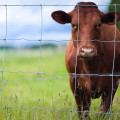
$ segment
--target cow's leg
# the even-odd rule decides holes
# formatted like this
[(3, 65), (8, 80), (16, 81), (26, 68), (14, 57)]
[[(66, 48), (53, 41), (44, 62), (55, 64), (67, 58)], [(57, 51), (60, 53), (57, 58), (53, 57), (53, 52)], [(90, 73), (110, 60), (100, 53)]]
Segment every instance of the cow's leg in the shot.
[(111, 103), (111, 93), (110, 95), (111, 91), (108, 96), (107, 92), (106, 94), (105, 92), (103, 96), (102, 94), (102, 101), (100, 107), (100, 111), (102, 114), (102, 115), (108, 111)]
[(118, 82), (119, 84), (118, 77), (115, 77), (113, 83), (113, 90), (112, 92), (112, 87), (106, 92), (102, 95), (102, 100), (100, 108), (101, 113), (107, 113), (105, 112), (109, 111), (110, 107), (111, 104), (112, 106), (112, 102), (115, 94), (118, 87)]
[[(102, 118), (106, 115), (104, 114), (107, 113), (110, 109), (110, 105), (112, 105), (112, 102), (115, 92), (114, 92), (112, 96), (111, 96), (111, 92), (108, 94), (106, 92), (106, 96), (104, 92), (104, 95), (102, 95), (102, 101), (100, 107), (101, 116)], [(111, 97), (112, 97), (112, 101), (111, 98)]]
[[(70, 84), (73, 94), (75, 98), (76, 104), (77, 104), (77, 110), (78, 110), (78, 114), (80, 118), (80, 115), (81, 115), (82, 98), (84, 98), (82, 97), (82, 91), (78, 88), (77, 80), (75, 80), (75, 78), (70, 77)], [(75, 83), (76, 82), (76, 83)], [(76, 85), (75, 85), (76, 84)]]
[(88, 117), (89, 113), (89, 108), (91, 104), (91, 100), (89, 95), (86, 93), (82, 96), (84, 96), (83, 99), (83, 115), (86, 117)]

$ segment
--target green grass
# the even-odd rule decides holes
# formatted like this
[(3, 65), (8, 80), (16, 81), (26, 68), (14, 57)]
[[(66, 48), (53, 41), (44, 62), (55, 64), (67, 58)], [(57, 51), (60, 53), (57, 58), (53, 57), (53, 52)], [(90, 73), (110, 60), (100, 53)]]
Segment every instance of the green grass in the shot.
[[(73, 112), (73, 116), (71, 112), (65, 110), (72, 110), (72, 106), (76, 111), (76, 106), (74, 100), (69, 84), (69, 80), (68, 75), (60, 74), (58, 73), (67, 73), (67, 71), (65, 65), (65, 50), (52, 49), (43, 49), (41, 53), (40, 61), (39, 59), (40, 51), (38, 50), (12, 50), (6, 51), (5, 56), (4, 70), (3, 77), (3, 83), (2, 80), (2, 73), (0, 73), (0, 91), (2, 94), (1, 104), (0, 111), (0, 120), (33, 120), (36, 115), (36, 120), (68, 120), (72, 118), (74, 119), (72, 120), (76, 120), (78, 119), (77, 112)], [(95, 99), (97, 100), (92, 100), (92, 104), (90, 110), (91, 111), (90, 116), (92, 120), (100, 120), (99, 114), (95, 114), (94, 112), (99, 112), (100, 99)], [(112, 108), (113, 113), (120, 113), (120, 88), (119, 88), (116, 94), (113, 105), (113, 110)], [(3, 62), (4, 52), (0, 50), (0, 71), (2, 71), (3, 67)], [(111, 115), (111, 118), (116, 120), (120, 119), (119, 115)], [(38, 71), (46, 74), (36, 74)], [(110, 116), (106, 116), (104, 119), (108, 119), (109, 117)], [(48, 73), (56, 73), (54, 74), (47, 74)], [(13, 72), (8, 72), (8, 71), (12, 71)], [(27, 72), (28, 73), (23, 73), (23, 72)], [(73, 107), (73, 103), (74, 103), (74, 107)]]

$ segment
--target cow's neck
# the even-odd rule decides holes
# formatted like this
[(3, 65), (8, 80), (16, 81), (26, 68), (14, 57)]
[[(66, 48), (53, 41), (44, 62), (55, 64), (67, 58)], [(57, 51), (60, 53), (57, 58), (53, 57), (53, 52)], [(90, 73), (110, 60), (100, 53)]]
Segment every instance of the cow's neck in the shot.
[(91, 73), (89, 74), (95, 74), (101, 69), (97, 67), (98, 65), (99, 63), (100, 65), (100, 59), (98, 58), (96, 58), (92, 60), (84, 60), (85, 63), (87, 67), (89, 72)]

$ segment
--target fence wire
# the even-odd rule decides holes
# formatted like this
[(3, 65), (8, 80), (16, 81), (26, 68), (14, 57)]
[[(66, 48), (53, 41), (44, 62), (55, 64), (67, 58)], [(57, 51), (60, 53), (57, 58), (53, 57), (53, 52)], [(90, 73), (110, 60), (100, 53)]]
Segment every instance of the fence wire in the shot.
[[(70, 110), (60, 110), (59, 108), (55, 110), (55, 109), (38, 108), (38, 99), (39, 101), (38, 95), (39, 97), (40, 80), (43, 80), (48, 79), (46, 80), (53, 79), (60, 79), (67, 78), (69, 77), (68, 73), (55, 73), (50, 73), (40, 72), (41, 66), (41, 43), (42, 41), (47, 42), (49, 41), (54, 42), (66, 42), (71, 41), (69, 40), (46, 40), (42, 38), (43, 32), (43, 18), (42, 7), (45, 6), (45, 7), (50, 6), (76, 6), (74, 5), (0, 5), (1, 6), (5, 7), (6, 11), (6, 33), (4, 38), (0, 40), (3, 40), (4, 42), (4, 51), (3, 64), (2, 71), (0, 71), (1, 74), (2, 72), (2, 80), (0, 81), (2, 84), (1, 92), (0, 107), (12, 108), (17, 107), (15, 108), (28, 109), (30, 110), (33, 109), (35, 110), (34, 116), (34, 120), (36, 120), (36, 111), (39, 110), (56, 111), (70, 112), (72, 113), (71, 120), (73, 119), (73, 113), (76, 112), (84, 112), (84, 111), (80, 111), (74, 110), (75, 102), (74, 100), (73, 102), (72, 109)], [(38, 92), (37, 96), (36, 107), (34, 108), (30, 108), (18, 106), (2, 106), (2, 102), (3, 86), (4, 88), (3, 82), (5, 81), (4, 78), (4, 73), (9, 73), (14, 74), (18, 73), (27, 74), (37, 74), (38, 76)], [(33, 6), (40, 7), (41, 11), (41, 29), (40, 33), (41, 37), (40, 39), (30, 39), (22, 38), (16, 39), (12, 38), (7, 38), (8, 31), (7, 30), (8, 23), (7, 22), (7, 14), (8, 12), (7, 7), (10, 7), (8, 6), (15, 7), (20, 7), (18, 6), (24, 7)], [(34, 41), (39, 42), (40, 49), (39, 56), (39, 63), (38, 70), (37, 72), (33, 72), (17, 71), (4, 71), (5, 60), (6, 52), (6, 43), (7, 39), (9, 41), (19, 41), (23, 40), (28, 41)], [(97, 77), (104, 76), (108, 76), (112, 77), (112, 88), (110, 110), (108, 113), (104, 113), (110, 115), (120, 115), (120, 113), (112, 113), (111, 108), (112, 110), (112, 104), (113, 100), (112, 99), (113, 91), (113, 87), (114, 77), (116, 76), (120, 76), (120, 73), (114, 73), (115, 55), (115, 47), (116, 43), (119, 43), (120, 41), (116, 41), (116, 25), (117, 17), (115, 13), (115, 33), (114, 39), (113, 41), (109, 41), (91, 40), (84, 40), (85, 43), (86, 42), (92, 41), (103, 42), (112, 42), (114, 45), (114, 55), (113, 60), (112, 73), (100, 74), (77, 74), (77, 52), (76, 55), (76, 60), (75, 69), (75, 73), (69, 73), (70, 74), (72, 75), (75, 80), (75, 84), (74, 97), (75, 99), (76, 87), (76, 83), (77, 77), (94, 77), (99, 76)], [(115, 7), (115, 11), (116, 13), (117, 9), (116, 6), (120, 6), (120, 4), (110, 4), (109, 6), (113, 6)], [(77, 50), (78, 48), (78, 42), (83, 40), (79, 40), (78, 35), (77, 33), (77, 40), (71, 40), (72, 41), (76, 41), (77, 43)], [(92, 111), (86, 111), (87, 112), (96, 114), (100, 114), (100, 112)], [(41, 75), (54, 75), (54, 77), (41, 77)], [(78, 8), (78, 22), (79, 20), (79, 6)], [(78, 34), (79, 32), (79, 22), (78, 24)], [(97, 5), (100, 6), (107, 6), (109, 5)], [(88, 5), (91, 6), (96, 6), (94, 5)], [(53, 90), (52, 92), (52, 97), (53, 95)], [(81, 6), (85, 6), (87, 5), (83, 5)], [(111, 117), (108, 118), (111, 119)], [(25, 80), (27, 79), (22, 79)], [(9, 79), (8, 81), (10, 81)]]
[[(114, 76), (113, 75), (114, 75), (115, 61), (116, 47), (116, 28), (117, 24), (116, 26), (117, 20), (117, 15), (116, 17), (117, 8), (115, 3), (115, 30), (114, 43), (114, 52), (113, 61), (112, 72), (112, 88), (111, 92), (112, 90), (111, 94), (111, 98), (110, 111), (109, 112), (111, 113), (112, 106), (113, 98), (112, 100), (113, 96), (113, 88), (114, 90), (113, 86), (114, 82), (113, 84), (114, 80)], [(109, 119), (110, 119), (110, 118), (109, 117)]]
[[(35, 107), (31, 108), (19, 106), (3, 106), (1, 107), (8, 108), (17, 108), (26, 109), (33, 110), (31, 109), (35, 110), (38, 109), (36, 110), (41, 110), (54, 111), (60, 111), (73, 113), (71, 112), (77, 112), (75, 113), (79, 112), (83, 113), (85, 111), (80, 111), (74, 110), (70, 109), (72, 110), (65, 110), (67, 109), (63, 110), (59, 109), (59, 108), (55, 110), (56, 109), (52, 109), (46, 108), (47, 109), (43, 108), (37, 108)], [(101, 112), (91, 111), (87, 111), (85, 112), (97, 114), (101, 114)], [(118, 115), (119, 117), (120, 113), (110, 113), (112, 115)], [(104, 114), (108, 114), (109, 113), (104, 113)]]
[[(73, 96), (74, 94), (74, 100), (76, 96), (76, 92), (77, 82), (77, 75), (76, 77), (77, 71), (77, 65), (78, 65), (77, 61), (77, 57), (78, 45), (79, 34), (78, 34), (77, 33), (77, 41), (76, 52), (75, 61), (76, 59), (75, 64), (75, 86)], [(78, 29), (78, 32), (79, 33), (79, 7), (78, 8), (78, 27), (77, 25)], [(73, 111), (75, 103), (75, 101), (73, 101), (72, 114), (71, 120), (72, 118), (73, 120)]]
[(1, 88), (2, 86), (1, 90), (1, 94), (0, 107), (2, 104), (2, 99), (3, 89), (4, 75), (3, 76), (4, 72), (3, 73), (4, 69), (5, 60), (6, 50), (6, 45), (7, 31), (7, 25), (8, 27), (7, 22), (7, 6), (5, 4), (6, 14), (6, 32), (4, 40), (4, 53), (3, 62), (2, 75), (2, 84)]
[[(24, 5), (10, 4), (5, 5), (7, 4), (3, 5), (5, 4), (3, 4), (1, 5), (0, 6), (7, 6), (18, 7), (19, 6), (24, 7), (37, 6), (35, 7), (44, 6), (42, 7), (46, 6), (44, 7), (53, 6), (76, 6), (76, 4), (67, 5), (63, 4), (41, 4), (37, 5), (39, 4), (35, 5), (32, 5), (28, 4), (30, 5), (24, 4)], [(109, 4), (105, 5), (100, 4), (98, 5), (97, 6), (116, 6), (114, 5), (119, 6), (120, 6), (120, 4), (111, 4), (107, 5)], [(80, 6), (95, 6), (97, 5), (77, 5)]]
[[(40, 78), (40, 74), (39, 74), (41, 66), (41, 41), (40, 42), (40, 49), (39, 53), (40, 51), (39, 55), (40, 53), (39, 57), (39, 61), (38, 74), (38, 92), (36, 104), (35, 112), (34, 116), (34, 120), (36, 120), (36, 113), (39, 99), (39, 94), (40, 82), (39, 83)], [(41, 26), (42, 24), (41, 29), (40, 35), (41, 33), (41, 39), (42, 41), (42, 37), (43, 27), (43, 19), (42, 10), (42, 6), (40, 6), (41, 8)]]
[[(91, 42), (89, 41), (94, 42), (107, 43), (111, 42), (112, 43), (117, 42), (115, 43), (119, 43), (120, 41), (113, 41), (115, 40), (110, 41), (106, 41), (94, 40), (61, 40), (63, 39), (59, 40), (52, 40), (54, 39), (50, 40), (52, 39), (46, 40), (48, 39), (41, 39), (43, 40), (39, 39), (29, 39), (23, 38), (15, 39), (11, 39), (7, 38), (6, 40), (11, 41), (15, 41), (13, 40), (18, 41), (24, 41), (22, 40), (27, 41), (33, 41), (40, 42), (38, 41), (47, 42), (51, 42), (49, 41), (54, 42), (66, 42), (73, 41), (78, 42), (76, 41), (81, 42)], [(3, 41), (6, 39), (0, 39), (0, 40), (4, 40)]]

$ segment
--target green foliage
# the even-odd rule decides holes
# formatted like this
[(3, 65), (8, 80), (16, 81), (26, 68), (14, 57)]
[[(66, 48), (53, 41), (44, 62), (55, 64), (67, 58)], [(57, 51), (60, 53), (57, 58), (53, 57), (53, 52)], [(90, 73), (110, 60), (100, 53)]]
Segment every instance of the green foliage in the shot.
[(3, 47), (5, 46), (0, 46), (0, 50), (4, 50), (4, 48), (7, 50), (11, 50), (15, 48), (9, 46)]
[[(57, 45), (53, 44), (52, 44), (46, 43), (48, 44), (43, 44), (42, 43), (41, 48), (49, 48), (53, 49), (57, 48)], [(41, 47), (38, 45), (34, 45), (29, 48), (33, 49), (39, 49)]]
[[(111, 3), (109, 4), (120, 4), (120, 0), (111, 0)], [(109, 7), (109, 11), (115, 11), (115, 6), (114, 5), (110, 5)], [(120, 7), (118, 5), (117, 7), (117, 11), (120, 12)]]
[[(78, 117), (77, 112), (73, 112), (67, 111), (65, 110), (72, 110), (72, 109), (76, 111), (76, 104), (70, 88), (68, 74), (59, 74), (62, 73), (67, 73), (67, 71), (65, 65), (65, 51), (63, 48), (62, 50), (58, 49), (42, 49), (41, 52), (41, 56), (39, 61), (39, 59), (40, 51), (36, 49), (34, 50), (18, 50), (20, 51), (14, 50), (7, 50), (5, 56), (4, 70), (3, 77), (3, 82), (2, 79), (2, 73), (0, 73), (0, 93), (2, 93), (1, 105), (0, 110), (0, 120), (32, 120), (36, 118), (35, 120), (68, 120), (72, 118), (74, 119), (72, 120), (79, 120)], [(101, 99), (94, 99), (96, 100), (92, 100), (92, 104), (90, 110), (91, 111), (90, 116), (92, 120), (101, 120), (100, 115), (98, 114), (93, 113), (95, 112), (99, 112), (99, 108)], [(120, 108), (119, 106), (120, 100), (119, 96), (120, 92), (120, 88), (119, 88), (116, 94), (114, 101), (112, 112), (115, 113), (120, 113)], [(4, 56), (3, 51), (0, 51), (0, 72), (3, 68), (3, 58)], [(111, 115), (111, 119), (118, 120), (120, 119), (120, 115)], [(39, 66), (40, 66), (40, 71), (38, 72), (47, 73), (45, 74), (37, 74)], [(104, 119), (105, 120), (109, 119), (109, 115), (106, 115)], [(17, 72), (11, 72), (12, 73), (6, 72), (9, 71), (15, 71)], [(46, 74), (49, 73), (56, 73), (56, 75), (54, 74)], [(18, 72), (17, 71), (22, 71), (27, 73)], [(37, 110), (35, 109), (37, 106)]]
[[(116, 6), (116, 11), (119, 12), (120, 12), (120, 5), (120, 0), (111, 0), (111, 3), (109, 4), (119, 4), (119, 5)], [(108, 9), (110, 11), (115, 11), (115, 6), (114, 5), (110, 5)], [(117, 23), (117, 26), (120, 31), (120, 23)]]

